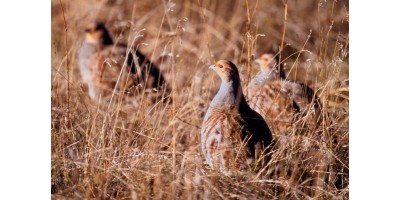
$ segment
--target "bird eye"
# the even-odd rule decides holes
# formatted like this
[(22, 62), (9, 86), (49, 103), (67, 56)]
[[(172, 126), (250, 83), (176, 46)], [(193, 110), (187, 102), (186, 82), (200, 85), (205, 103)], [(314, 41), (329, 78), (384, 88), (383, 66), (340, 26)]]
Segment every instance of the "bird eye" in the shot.
[(220, 68), (223, 68), (223, 66), (221, 65), (216, 65)]
[(92, 33), (96, 31), (91, 28), (88, 28), (86, 29), (85, 30), (86, 33)]

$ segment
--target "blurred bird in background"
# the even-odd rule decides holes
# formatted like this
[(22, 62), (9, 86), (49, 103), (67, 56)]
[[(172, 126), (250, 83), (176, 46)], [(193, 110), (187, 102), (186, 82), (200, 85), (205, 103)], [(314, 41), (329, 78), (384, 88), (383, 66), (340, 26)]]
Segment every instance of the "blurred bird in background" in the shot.
[(250, 107), (260, 113), (271, 127), (271, 128), (280, 132), (287, 132), (296, 119), (301, 116), (305, 119), (306, 123), (314, 127), (319, 126), (321, 105), (318, 98), (312, 89), (303, 83), (287, 80), (282, 66), (278, 69), (277, 62), (272, 54), (264, 54), (255, 62), (260, 66), (260, 71), (251, 81), (248, 88), (250, 101), (249, 103)]
[(103, 23), (92, 23), (85, 30), (85, 37), (81, 48), (80, 48), (78, 57), (79, 61), (79, 67), (83, 81), (87, 84), (89, 95), (92, 100), (96, 100), (101, 94), (103, 96), (112, 94), (115, 88), (117, 93), (129, 93), (134, 86), (140, 86), (147, 88), (152, 88), (155, 90), (160, 90), (166, 83), (164, 78), (157, 67), (137, 49), (129, 49), (126, 45), (118, 44), (114, 44), (109, 32)]

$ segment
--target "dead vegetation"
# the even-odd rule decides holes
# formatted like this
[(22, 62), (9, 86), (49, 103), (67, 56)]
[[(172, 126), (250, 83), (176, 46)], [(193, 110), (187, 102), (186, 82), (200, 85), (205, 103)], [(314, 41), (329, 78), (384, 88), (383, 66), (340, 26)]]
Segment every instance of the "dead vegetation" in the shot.
[[(131, 1), (119, 0), (63, 2), (68, 35), (66, 41), (63, 15), (59, 1), (53, 0), (52, 5), (52, 36), (51, 131), (52, 197), (118, 199), (133, 198), (180, 199), (303, 199), (312, 197), (320, 199), (347, 199), (349, 192), (349, 149), (348, 104), (349, 100), (348, 59), (348, 1), (289, 1), (288, 5), (284, 47), (281, 56), (288, 79), (302, 81), (315, 90), (323, 105), (321, 125), (316, 129), (308, 129), (302, 125), (307, 116), (293, 123), (292, 132), (276, 136), (277, 144), (265, 173), (234, 177), (226, 177), (212, 170), (205, 164), (200, 149), (200, 126), (209, 103), (219, 86), (219, 79), (207, 70), (207, 66), (219, 59), (229, 59), (238, 65), (244, 83), (258, 71), (254, 66), (254, 58), (266, 52), (278, 53), (284, 27), (284, 2), (259, 0), (239, 1), (183, 0)], [(91, 102), (79, 73), (76, 54), (85, 25), (93, 20), (102, 21), (108, 26), (115, 41), (137, 46), (158, 65), (164, 74), (173, 92), (165, 95), (166, 101), (155, 101), (149, 93), (141, 93), (132, 97), (116, 98), (112, 101), (102, 100)], [(68, 45), (68, 68), (66, 53)]]

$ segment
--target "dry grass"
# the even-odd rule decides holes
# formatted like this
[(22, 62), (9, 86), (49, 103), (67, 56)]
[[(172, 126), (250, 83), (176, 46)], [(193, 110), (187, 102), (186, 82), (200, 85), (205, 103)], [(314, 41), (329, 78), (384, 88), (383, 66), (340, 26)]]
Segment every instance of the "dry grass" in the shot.
[[(95, 0), (63, 2), (68, 31), (68, 55), (69, 75), (67, 71), (64, 21), (59, 1), (53, 0), (52, 5), (52, 98), (51, 156), (52, 197), (119, 199), (129, 198), (182, 199), (212, 199), (216, 198), (253, 199), (303, 199), (311, 197), (322, 199), (347, 199), (349, 192), (348, 186), (349, 170), (348, 91), (348, 1), (314, 1), (308, 0), (288, 2), (286, 31), (282, 59), (289, 79), (302, 81), (310, 85), (317, 93), (323, 105), (323, 122), (317, 130), (311, 130), (301, 126), (307, 116), (294, 123), (291, 133), (275, 136), (278, 142), (265, 174), (260, 175), (250, 174), (239, 177), (226, 177), (210, 169), (203, 162), (199, 144), (201, 123), (209, 103), (219, 86), (219, 79), (205, 67), (219, 59), (228, 59), (234, 61), (242, 72), (243, 87), (246, 91), (247, 78), (256, 73), (253, 58), (267, 52), (278, 52), (284, 27), (284, 3), (278, 0), (224, 1), (198, 0), (155, 1)], [(146, 92), (124, 99), (116, 98), (111, 102), (101, 100), (97, 102), (91, 101), (81, 80), (77, 64), (77, 51), (82, 34), (82, 28), (93, 19), (106, 22), (115, 40), (127, 44), (134, 43), (160, 67), (173, 91), (165, 101), (155, 101)]]

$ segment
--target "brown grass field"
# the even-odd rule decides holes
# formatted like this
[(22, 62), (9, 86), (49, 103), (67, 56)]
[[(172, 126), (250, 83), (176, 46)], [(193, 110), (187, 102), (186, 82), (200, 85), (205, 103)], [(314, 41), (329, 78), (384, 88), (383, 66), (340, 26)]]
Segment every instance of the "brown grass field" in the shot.
[[(108, 0), (62, 1), (63, 10), (59, 0), (52, 0), (51, 7), (51, 153), (51, 194), (54, 199), (270, 199), (348, 199), (349, 193), (349, 36), (349, 18), (348, 1), (288, 0), (287, 5), (287, 18), (285, 27), (285, 0), (224, 0), (220, 1), (204, 0), (156, 0), (150, 1)], [(250, 174), (234, 177), (227, 177), (206, 165), (200, 149), (200, 126), (209, 104), (219, 87), (220, 79), (207, 67), (221, 59), (227, 59), (236, 63), (240, 72), (245, 95), (248, 81), (257, 71), (253, 60), (265, 52), (278, 53), (284, 31), (285, 36), (281, 55), (288, 78), (306, 83), (315, 90), (323, 105), (321, 125), (315, 130), (300, 127), (302, 120), (296, 121), (291, 132), (274, 136), (278, 142), (268, 166), (269, 172), (262, 175)], [(151, 94), (141, 93), (132, 97), (120, 98), (116, 97), (111, 101), (91, 101), (80, 75), (77, 62), (77, 54), (85, 26), (94, 20), (104, 22), (111, 32), (113, 39), (121, 43), (139, 45), (141, 51), (151, 58), (160, 68), (172, 90), (172, 94), (165, 94), (165, 101), (155, 101)]]

